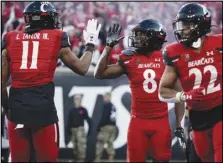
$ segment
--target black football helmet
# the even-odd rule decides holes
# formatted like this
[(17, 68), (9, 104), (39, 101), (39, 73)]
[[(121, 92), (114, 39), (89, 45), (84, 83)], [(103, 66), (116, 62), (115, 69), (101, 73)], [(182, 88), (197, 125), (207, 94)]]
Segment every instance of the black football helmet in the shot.
[(58, 13), (55, 7), (49, 2), (45, 2), (35, 1), (37, 2), (32, 2), (28, 4), (28, 6), (24, 9), (23, 13), (25, 21), (25, 32), (28, 33), (33, 33), (37, 32), (42, 29), (55, 29), (60, 28), (60, 24), (58, 18)]
[(146, 19), (148, 20), (144, 20), (137, 24), (132, 30), (132, 36), (129, 37), (129, 40), (131, 43), (130, 47), (134, 47), (136, 51), (136, 52), (143, 53), (147, 53), (152, 52), (156, 50), (160, 50), (165, 42), (166, 42), (165, 37), (166, 39), (166, 33), (164, 29), (162, 23), (161, 25), (158, 21), (151, 19)]
[(173, 23), (173, 27), (175, 36), (178, 42), (179, 42), (187, 46), (191, 46), (193, 42), (196, 42), (200, 37), (205, 35), (211, 31), (211, 15), (207, 8), (204, 6), (198, 3), (189, 3), (184, 5), (180, 8), (176, 17), (176, 19)]

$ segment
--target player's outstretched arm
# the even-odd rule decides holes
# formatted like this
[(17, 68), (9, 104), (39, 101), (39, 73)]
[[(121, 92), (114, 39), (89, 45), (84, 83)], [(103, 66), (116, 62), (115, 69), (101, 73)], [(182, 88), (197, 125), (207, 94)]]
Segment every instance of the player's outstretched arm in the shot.
[(113, 27), (110, 27), (108, 32), (106, 42), (107, 40), (106, 46), (103, 51), (100, 58), (99, 57), (99, 61), (97, 64), (94, 72), (94, 76), (99, 79), (117, 78), (123, 74), (124, 74), (124, 70), (122, 66), (120, 64), (116, 64), (108, 65), (108, 59), (110, 52), (115, 45), (122, 39), (125, 37), (118, 38), (122, 30), (122, 27), (118, 24), (114, 24)]
[(87, 72), (91, 62), (94, 46), (88, 45), (87, 44), (85, 52), (81, 58), (80, 59), (72, 52), (70, 48), (66, 47), (67, 48), (61, 48), (60, 51), (60, 58), (64, 64), (74, 72), (80, 75), (84, 76)]
[[(93, 20), (89, 20), (86, 28), (83, 32), (85, 43), (85, 52), (81, 58), (80, 59), (71, 51), (69, 47), (65, 47), (60, 49), (59, 55), (64, 64), (71, 69), (71, 70), (80, 75), (85, 75), (87, 72), (89, 68), (91, 61), (93, 52), (96, 44), (97, 44), (98, 40), (98, 36), (101, 28), (101, 24), (100, 23), (97, 27), (97, 20), (91, 19)], [(62, 40), (69, 40), (68, 37), (69, 36), (64, 35), (64, 37), (67, 37), (67, 39), (65, 38)]]
[(1, 75), (2, 82), (1, 80), (2, 84), (1, 86), (2, 88), (2, 103), (1, 107), (2, 106), (5, 113), (7, 116), (8, 108), (8, 95), (6, 85), (10, 75), (10, 71), (8, 63), (7, 52), (7, 51), (5, 48), (2, 52), (2, 77)]

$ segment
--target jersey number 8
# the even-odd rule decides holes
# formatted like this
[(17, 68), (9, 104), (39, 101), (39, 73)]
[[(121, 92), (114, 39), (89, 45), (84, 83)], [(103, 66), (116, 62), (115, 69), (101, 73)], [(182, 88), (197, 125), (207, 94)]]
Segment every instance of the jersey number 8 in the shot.
[[(150, 69), (146, 69), (148, 70), (145, 70), (143, 74), (144, 78), (145, 79), (143, 83), (143, 87), (144, 91), (148, 93), (152, 93), (156, 91), (157, 87), (157, 82), (154, 80), (156, 75), (154, 71), (155, 70)], [(151, 83), (152, 87), (150, 89), (148, 85), (148, 84)]]

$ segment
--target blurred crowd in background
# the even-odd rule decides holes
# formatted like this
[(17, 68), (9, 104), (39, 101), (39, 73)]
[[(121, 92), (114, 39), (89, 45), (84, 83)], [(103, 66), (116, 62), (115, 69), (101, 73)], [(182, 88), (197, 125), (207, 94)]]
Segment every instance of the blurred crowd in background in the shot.
[[(102, 27), (100, 34), (100, 41), (94, 56), (92, 60), (92, 64), (89, 71), (93, 70), (102, 51), (106, 43), (106, 32), (111, 24), (119, 23), (123, 26), (123, 30), (122, 35), (127, 36), (131, 36), (131, 29), (139, 22), (144, 19), (155, 19), (159, 21), (163, 24), (166, 29), (167, 33), (167, 39), (168, 43), (174, 42), (175, 38), (172, 27), (172, 23), (179, 9), (185, 2), (52, 2), (58, 10), (63, 28), (69, 35), (72, 46), (72, 51), (80, 57), (83, 53), (84, 47), (82, 36), (82, 32), (85, 27), (88, 20), (92, 18), (97, 18)], [(2, 26), (1, 33), (3, 37), (6, 32), (13, 30), (21, 30), (24, 28), (23, 13), (23, 8), (30, 2), (2, 2)], [(212, 33), (222, 33), (222, 2), (201, 2), (200, 3), (206, 5), (211, 12), (212, 16), (212, 24), (217, 26), (212, 28)], [(118, 55), (124, 49), (128, 47), (128, 37), (125, 37), (121, 43), (116, 46), (111, 53), (109, 63), (116, 63)], [(60, 67), (63, 67), (63, 63), (59, 63)]]

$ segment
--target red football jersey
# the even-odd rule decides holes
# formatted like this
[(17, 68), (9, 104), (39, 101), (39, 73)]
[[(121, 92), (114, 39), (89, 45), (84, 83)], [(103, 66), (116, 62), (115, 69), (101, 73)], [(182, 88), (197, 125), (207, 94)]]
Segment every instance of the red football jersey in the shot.
[(168, 110), (167, 103), (161, 102), (158, 97), (158, 93), (159, 83), (165, 67), (164, 63), (163, 65), (162, 55), (161, 51), (156, 51), (151, 55), (150, 56), (139, 54), (135, 54), (131, 56), (127, 56), (122, 54), (120, 57), (120, 59), (122, 62), (126, 71), (126, 73), (130, 82), (130, 86), (132, 95), (132, 106), (131, 113), (136, 116), (148, 117), (149, 118), (154, 118), (163, 116), (168, 113)]
[(164, 51), (164, 60), (167, 65), (174, 66), (178, 74), (184, 91), (186, 92), (193, 89), (201, 87), (205, 87), (204, 94), (205, 94), (203, 100), (198, 105), (194, 106), (188, 106), (195, 110), (208, 110), (220, 105), (222, 105), (222, 34), (219, 35), (207, 36), (206, 37), (200, 53), (196, 52), (190, 48), (185, 48), (182, 44), (178, 43), (174, 43), (166, 47)]
[(57, 63), (58, 57), (58, 53), (61, 47), (66, 47), (69, 41), (67, 34), (59, 29), (53, 30), (42, 30), (31, 35), (26, 34), (22, 31), (14, 31), (10, 32), (5, 35), (5, 43), (9, 60), (10, 71), (12, 79), (12, 87), (17, 88), (29, 87), (46, 84), (53, 80), (54, 73)]

